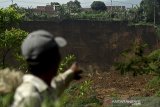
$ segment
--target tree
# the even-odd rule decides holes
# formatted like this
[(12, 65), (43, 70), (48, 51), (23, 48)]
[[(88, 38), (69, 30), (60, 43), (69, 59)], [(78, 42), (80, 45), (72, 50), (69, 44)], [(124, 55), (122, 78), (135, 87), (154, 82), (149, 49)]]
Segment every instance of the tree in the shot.
[(81, 8), (81, 3), (77, 0), (74, 1), (74, 2), (77, 7), (77, 8)]
[(21, 20), (22, 20), (23, 14), (18, 13), (16, 9), (12, 7), (9, 7), (5, 9), (1, 8), (0, 11), (0, 35), (2, 33), (7, 29), (11, 28), (12, 27), (16, 27)]
[(2, 62), (2, 67), (5, 68), (6, 66), (6, 62), (5, 64), (6, 59), (6, 55), (7, 56), (9, 52), (13, 53), (12, 57), (13, 56), (16, 60), (16, 56), (20, 54), (17, 53), (20, 53), (20, 48), (22, 40), (27, 36), (27, 32), (24, 31), (19, 29), (12, 28), (11, 30), (6, 30), (0, 37), (0, 46), (2, 54), (1, 59), (2, 59), (1, 64)]
[(60, 3), (56, 2), (51, 2), (52, 7), (54, 5), (59, 5), (60, 7)]
[(62, 4), (64, 5), (61, 5), (58, 12), (58, 16), (60, 20), (67, 19), (71, 18), (70, 17), (70, 13), (68, 8), (66, 4)]
[(154, 20), (154, 11), (155, 13), (155, 17), (156, 21), (158, 21), (159, 23), (160, 19), (159, 16), (160, 18), (159, 11), (160, 7), (159, 3), (160, 5), (160, 0), (142, 0), (140, 4), (140, 8), (141, 8), (143, 12), (146, 16), (148, 22), (153, 22)]
[(91, 5), (92, 10), (99, 11), (105, 11), (107, 9), (105, 3), (101, 1), (94, 1)]
[(137, 6), (136, 6), (132, 8), (127, 11), (128, 13), (127, 12), (128, 20), (129, 20), (133, 22), (137, 22), (135, 23), (142, 21), (146, 22), (146, 16), (143, 11), (141, 7)]
[(67, 2), (67, 6), (70, 12), (71, 13), (75, 13), (80, 12), (81, 6), (79, 1), (77, 0), (73, 1), (71, 1)]
[(146, 73), (146, 74), (150, 72), (150, 69), (148, 63), (149, 65), (148, 61), (148, 57), (144, 54), (145, 50), (145, 49), (147, 46), (147, 44), (143, 43), (144, 42), (140, 39), (139, 38), (135, 39), (135, 40), (131, 48), (124, 51), (121, 55), (120, 61), (116, 62), (115, 65), (116, 70), (118, 70), (122, 73), (120, 74), (126, 74), (128, 72), (132, 72), (133, 74), (133, 76), (141, 75)]
[(51, 2), (51, 6), (53, 6), (53, 8), (55, 11), (59, 10), (60, 6), (61, 6), (60, 3), (56, 2)]
[(0, 19), (0, 50), (1, 48), (0, 55), (0, 63), (3, 68), (7, 67), (6, 64), (6, 57), (10, 52), (14, 54), (12, 55), (15, 59), (15, 56), (18, 56), (20, 52), (20, 46), (23, 39), (27, 36), (27, 32), (24, 31), (19, 29), (14, 29), (17, 27), (18, 27), (19, 22), (22, 20), (23, 15), (17, 12), (17, 10), (13, 7), (9, 7), (4, 9), (2, 9), (4, 8), (0, 9), (0, 16), (1, 14)]

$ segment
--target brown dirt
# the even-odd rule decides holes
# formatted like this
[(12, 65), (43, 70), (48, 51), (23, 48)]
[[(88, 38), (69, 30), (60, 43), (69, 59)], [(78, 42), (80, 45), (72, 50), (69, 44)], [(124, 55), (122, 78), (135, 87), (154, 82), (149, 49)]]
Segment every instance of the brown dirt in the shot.
[(136, 96), (142, 97), (151, 96), (154, 94), (154, 90), (148, 89), (147, 90), (146, 86), (149, 80), (151, 80), (153, 77), (154, 76), (150, 74), (146, 75), (141, 75), (134, 77), (131, 75), (130, 74), (126, 75), (121, 75), (119, 72), (113, 71), (109, 72), (105, 72), (101, 73), (96, 72), (91, 74), (88, 74), (88, 76), (93, 82), (93, 88), (96, 92), (99, 99), (103, 99), (107, 97), (117, 97), (123, 99), (127, 99)]

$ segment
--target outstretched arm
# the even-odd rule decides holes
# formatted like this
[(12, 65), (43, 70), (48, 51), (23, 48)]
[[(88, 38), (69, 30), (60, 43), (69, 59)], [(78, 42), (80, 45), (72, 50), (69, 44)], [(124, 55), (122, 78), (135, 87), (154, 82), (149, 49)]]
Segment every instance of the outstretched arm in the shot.
[(65, 72), (61, 74), (60, 74), (52, 80), (51, 85), (57, 95), (57, 97), (61, 95), (61, 94), (66, 88), (72, 80), (76, 79), (76, 80), (80, 79), (80, 76), (78, 76), (82, 73), (79, 69), (79, 67), (77, 63), (73, 63), (71, 67)]

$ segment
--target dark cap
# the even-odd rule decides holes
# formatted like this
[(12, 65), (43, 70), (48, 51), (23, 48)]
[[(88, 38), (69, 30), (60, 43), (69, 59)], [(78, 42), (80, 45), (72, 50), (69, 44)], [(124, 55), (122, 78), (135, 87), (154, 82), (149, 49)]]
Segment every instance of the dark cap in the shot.
[[(22, 53), (22, 54), (26, 60), (30, 60), (31, 62), (35, 62), (35, 63), (41, 58), (43, 53), (48, 52), (50, 51), (48, 50), (52, 50), (52, 52), (56, 52), (58, 47), (64, 47), (67, 43), (65, 39), (61, 37), (55, 37), (50, 33), (46, 31), (42, 30), (37, 30), (39, 31), (35, 31), (29, 34), (27, 37), (23, 42), (21, 47)], [(43, 55), (44, 58), (51, 57), (47, 55), (49, 55), (45, 54)], [(44, 55), (45, 55), (46, 55), (45, 57)]]

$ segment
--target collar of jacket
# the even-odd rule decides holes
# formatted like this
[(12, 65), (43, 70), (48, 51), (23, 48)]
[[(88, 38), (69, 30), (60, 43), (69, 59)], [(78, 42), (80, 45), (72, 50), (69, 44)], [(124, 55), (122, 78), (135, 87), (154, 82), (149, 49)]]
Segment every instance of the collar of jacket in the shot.
[(35, 76), (31, 74), (25, 74), (23, 77), (23, 82), (28, 82), (32, 84), (37, 88), (39, 92), (43, 92), (43, 91), (47, 90), (48, 86), (43, 80), (38, 77)]

